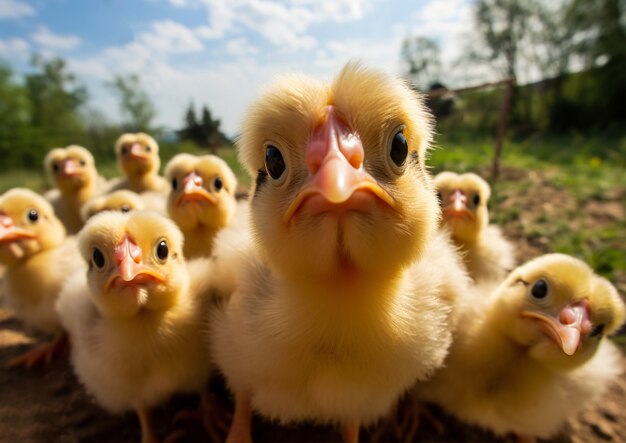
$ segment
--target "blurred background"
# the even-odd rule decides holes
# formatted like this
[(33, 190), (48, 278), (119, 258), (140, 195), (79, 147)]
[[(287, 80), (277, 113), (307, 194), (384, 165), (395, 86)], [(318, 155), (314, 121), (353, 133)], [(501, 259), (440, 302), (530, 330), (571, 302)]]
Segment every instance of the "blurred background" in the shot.
[(434, 170), (478, 171), (494, 184), (491, 215), (519, 245), (520, 260), (552, 250), (578, 255), (626, 292), (626, 247), (624, 243), (626, 186), (626, 8), (625, 0), (295, 0), (285, 1), (253, 0), (97, 0), (0, 0), (0, 192), (18, 184), (40, 190), (47, 188), (41, 165), (44, 154), (53, 147), (79, 143), (94, 152), (100, 172), (108, 178), (116, 174), (112, 144), (123, 131), (145, 131), (157, 136), (164, 163), (177, 152), (214, 152), (225, 158), (246, 183), (232, 146), (246, 106), (260, 94), (262, 85), (281, 73), (300, 71), (319, 78), (331, 78), (347, 60), (361, 59), (365, 64), (406, 78), (415, 89), (427, 94), (427, 101), (437, 118), (437, 136), (429, 164)]

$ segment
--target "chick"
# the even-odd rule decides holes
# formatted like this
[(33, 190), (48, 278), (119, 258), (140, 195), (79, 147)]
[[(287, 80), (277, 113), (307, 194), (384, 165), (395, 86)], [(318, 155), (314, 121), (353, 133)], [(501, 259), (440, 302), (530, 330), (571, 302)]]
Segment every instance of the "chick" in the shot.
[(178, 154), (167, 165), (165, 175), (172, 188), (167, 201), (167, 210), (169, 215), (177, 224), (184, 234), (185, 240), (184, 254), (186, 258), (190, 258), (210, 255), (213, 248), (214, 237), (218, 231), (229, 224), (233, 218), (237, 207), (235, 192), (237, 185), (237, 179), (227, 163), (218, 157), (212, 155), (196, 156), (188, 154)]
[(105, 409), (114, 413), (134, 409), (140, 418), (143, 442), (156, 440), (151, 424), (149, 410), (163, 402), (174, 393), (200, 391), (208, 378), (210, 366), (201, 334), (202, 321), (207, 314), (203, 290), (197, 281), (191, 280), (182, 254), (183, 236), (172, 221), (155, 213), (138, 211), (129, 213), (106, 211), (91, 218), (78, 237), (80, 251), (89, 268), (86, 275), (76, 276), (66, 284), (56, 306), (72, 340), (72, 363), (77, 376), (86, 388)]
[(461, 175), (446, 171), (437, 175), (434, 180), (443, 209), (442, 214), (442, 223), (449, 229), (455, 244), (459, 247), (470, 276), (479, 284), (490, 282), (495, 286), (501, 283), (514, 266), (515, 262), (513, 247), (503, 236), (499, 228), (492, 224), (490, 226), (487, 204), (491, 194), (491, 190), (487, 182), (474, 173), (466, 173)]
[(80, 146), (72, 145), (65, 148), (55, 148), (46, 155), (44, 162), (45, 170), (54, 183), (56, 189), (46, 194), (46, 198), (52, 203), (57, 216), (65, 226), (69, 234), (75, 234), (83, 227), (83, 220), (80, 213), (81, 207), (91, 198), (104, 190), (106, 186), (104, 179), (97, 174), (94, 158), (88, 150)]
[(250, 411), (284, 422), (308, 420), (339, 424), (345, 441), (357, 441), (360, 425), (371, 423), (387, 413), (396, 399), (417, 380), (424, 379), (442, 364), (453, 335), (455, 299), (466, 291), (468, 280), (457, 253), (444, 235), (436, 234), (440, 210), (432, 182), (424, 163), (431, 137), (431, 119), (420, 99), (405, 83), (356, 64), (348, 64), (330, 86), (299, 76), (284, 77), (249, 110), (238, 143), (240, 159), (254, 179), (250, 207), (252, 228), (258, 254), (243, 262), (239, 284), (225, 310), (213, 319), (212, 352), (235, 397), (235, 414), (227, 441), (250, 441)]
[(626, 318), (625, 305), (614, 287), (606, 280), (598, 276), (583, 262), (564, 254), (548, 254), (528, 262), (512, 272), (491, 297), (475, 298), (463, 310), (453, 345), (445, 365), (432, 380), (421, 386), (419, 391), (423, 398), (437, 403), (462, 420), (479, 425), (501, 435), (512, 432), (529, 440), (554, 436), (568, 419), (602, 396), (608, 385), (620, 372), (620, 351), (605, 336), (617, 330)]
[(111, 210), (123, 212), (128, 212), (132, 210), (143, 210), (145, 207), (145, 203), (139, 195), (131, 191), (125, 190), (120, 190), (104, 195), (95, 197), (86, 202), (81, 209), (81, 216), (85, 222), (94, 215), (103, 211)]
[(12, 360), (8, 365), (13, 366), (21, 365), (32, 366), (44, 360), (49, 361), (63, 347), (64, 335), (59, 316), (53, 308), (65, 278), (75, 272), (81, 272), (83, 268), (74, 238), (66, 238), (66, 231), (49, 202), (41, 196), (27, 189), (15, 188), (0, 196), (0, 263), (6, 267), (3, 282), (3, 293), (9, 304), (26, 326), (55, 335), (55, 339), (50, 343)]
[(169, 185), (167, 181), (159, 175), (160, 162), (159, 151), (159, 147), (155, 139), (149, 135), (144, 133), (126, 133), (119, 137), (115, 145), (115, 152), (118, 166), (125, 177), (113, 184), (110, 190), (113, 191), (121, 189), (126, 189), (140, 194), (149, 191), (154, 191), (165, 194), (169, 193)]

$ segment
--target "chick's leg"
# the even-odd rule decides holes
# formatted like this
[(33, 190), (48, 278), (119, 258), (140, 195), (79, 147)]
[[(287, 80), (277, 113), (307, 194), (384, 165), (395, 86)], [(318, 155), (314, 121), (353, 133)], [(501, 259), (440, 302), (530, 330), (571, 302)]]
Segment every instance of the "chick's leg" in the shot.
[(235, 396), (235, 408), (233, 420), (225, 443), (252, 443), (251, 432), (251, 411), (250, 398), (248, 393), (237, 392)]
[(358, 443), (359, 439), (359, 435), (360, 425), (354, 421), (349, 423), (344, 423), (341, 428), (343, 439), (345, 443)]
[(149, 409), (145, 407), (138, 407), (136, 410), (140, 423), (141, 429), (141, 443), (158, 443), (157, 437), (153, 427)]
[(10, 360), (7, 365), (9, 368), (22, 367), (31, 368), (40, 365), (49, 365), (52, 361), (66, 350), (69, 344), (67, 333), (60, 333), (50, 342), (41, 345), (25, 353)]

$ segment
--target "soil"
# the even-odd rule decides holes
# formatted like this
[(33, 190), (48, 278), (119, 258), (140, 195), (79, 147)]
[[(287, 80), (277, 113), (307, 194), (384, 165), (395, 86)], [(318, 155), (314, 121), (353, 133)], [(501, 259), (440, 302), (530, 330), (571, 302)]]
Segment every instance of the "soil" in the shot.
[[(139, 423), (134, 414), (112, 415), (99, 408), (86, 394), (72, 373), (67, 357), (59, 359), (47, 367), (30, 369), (5, 369), (6, 363), (13, 357), (22, 353), (50, 337), (25, 330), (9, 311), (0, 307), (0, 442), (136, 442), (140, 440)], [(625, 215), (624, 201), (626, 196), (623, 189), (597, 200), (591, 200), (579, 209), (574, 198), (565, 191), (550, 185), (549, 173), (540, 174), (511, 169), (503, 171), (502, 180), (531, 179), (534, 189), (541, 189), (541, 193), (521, 191), (504, 197), (500, 203), (504, 207), (515, 205), (521, 209), (519, 217), (506, 223), (503, 227), (505, 234), (517, 244), (518, 261), (523, 261), (549, 251), (549, 240), (538, 235), (528, 239), (524, 234), (524, 226), (541, 218), (561, 217), (572, 209), (582, 211), (584, 216), (572, 221), (572, 227), (578, 229), (624, 219)], [(608, 393), (598, 405), (589, 405), (585, 411), (568, 422), (561, 433), (548, 442), (555, 443), (569, 443), (626, 441), (626, 370), (611, 387)], [(429, 412), (444, 426), (442, 434), (428, 421), (423, 420), (413, 441), (452, 442), (514, 442), (514, 437), (496, 438), (488, 432), (459, 422), (432, 405)], [(305, 424), (297, 426), (280, 426), (255, 417), (253, 427), (253, 440), (259, 442), (296, 442), (340, 441), (340, 435), (335, 428)], [(180, 421), (174, 426), (173, 418), (179, 410), (194, 408), (198, 402), (196, 398), (189, 396), (175, 398), (154, 412), (153, 417), (158, 435), (164, 438), (175, 429), (182, 429), (185, 433), (179, 441), (210, 441), (199, 424), (192, 421)], [(223, 408), (232, 411), (232, 404), (221, 380), (212, 382), (212, 390)], [(619, 274), (614, 282), (624, 297), (626, 290), (626, 275)], [(361, 441), (372, 441), (372, 431), (365, 429), (361, 436)], [(394, 436), (388, 432), (378, 441), (395, 441)], [(626, 369), (626, 357), (622, 363)]]

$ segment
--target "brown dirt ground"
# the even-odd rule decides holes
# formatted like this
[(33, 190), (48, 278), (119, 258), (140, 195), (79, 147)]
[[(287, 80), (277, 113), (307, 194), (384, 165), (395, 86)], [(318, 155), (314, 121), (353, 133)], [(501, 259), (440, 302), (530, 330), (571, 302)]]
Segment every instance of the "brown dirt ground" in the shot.
[[(118, 416), (110, 415), (93, 403), (78, 383), (66, 358), (54, 362), (50, 367), (27, 370), (6, 369), (5, 365), (9, 359), (25, 351), (47, 337), (26, 331), (8, 310), (0, 308), (0, 442), (139, 442), (139, 425), (133, 413)], [(534, 189), (542, 189), (541, 193), (529, 191), (506, 195), (500, 205), (517, 205), (522, 209), (520, 217), (506, 223), (503, 227), (506, 234), (518, 247), (519, 262), (549, 251), (548, 239), (540, 237), (525, 238), (524, 227), (542, 217), (558, 217), (566, 211), (577, 208), (577, 203), (568, 193), (549, 184), (549, 174), (529, 173), (517, 170), (504, 170), (503, 179), (513, 181), (530, 177)], [(599, 405), (591, 405), (578, 417), (571, 420), (556, 438), (551, 439), (549, 443), (578, 443), (626, 441), (626, 370)], [(430, 423), (422, 422), (414, 441), (435, 442), (513, 442), (513, 437), (499, 439), (480, 429), (462, 424), (432, 406), (430, 411), (445, 427), (443, 434), (438, 433)], [(253, 438), (258, 442), (295, 442), (340, 441), (340, 434), (331, 427), (304, 425), (289, 427), (275, 425), (255, 417)], [(572, 221), (573, 228), (587, 227), (624, 218), (624, 192), (622, 190), (601, 200), (591, 200), (581, 208), (585, 217)], [(163, 437), (173, 430), (172, 419), (178, 410), (195, 407), (197, 399), (193, 397), (176, 397), (166, 405), (155, 411), (154, 416), (158, 434)], [(183, 441), (209, 441), (197, 423), (184, 423), (178, 427), (188, 431)], [(221, 381), (217, 380), (211, 385), (223, 407), (230, 409), (232, 404)], [(618, 275), (615, 282), (623, 296), (626, 289), (626, 276)], [(361, 441), (371, 441), (371, 431), (364, 430)], [(394, 436), (388, 434), (383, 436), (383, 441), (394, 441)]]

